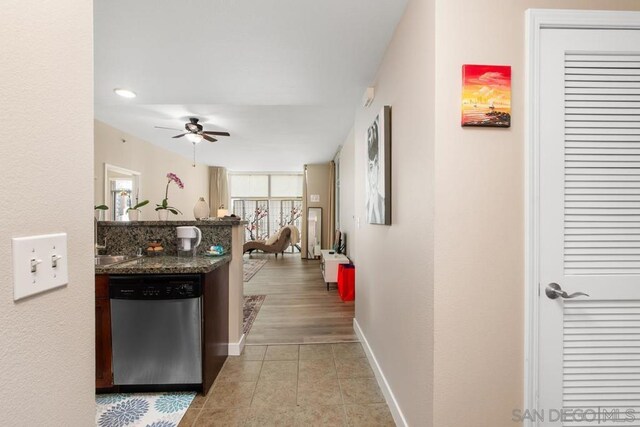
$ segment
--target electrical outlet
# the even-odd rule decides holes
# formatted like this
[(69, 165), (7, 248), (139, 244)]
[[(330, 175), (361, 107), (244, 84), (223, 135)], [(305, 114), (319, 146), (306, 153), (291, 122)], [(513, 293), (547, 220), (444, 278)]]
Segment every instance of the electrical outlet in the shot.
[(67, 233), (54, 234), (16, 238), (12, 238), (13, 260), (14, 292), (14, 301), (55, 288), (64, 286), (68, 284), (67, 252)]

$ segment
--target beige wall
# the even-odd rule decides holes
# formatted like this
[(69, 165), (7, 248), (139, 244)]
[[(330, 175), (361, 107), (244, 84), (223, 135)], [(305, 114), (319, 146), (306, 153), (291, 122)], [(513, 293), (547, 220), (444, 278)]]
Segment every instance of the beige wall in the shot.
[(354, 186), (355, 140), (354, 130), (352, 129), (345, 140), (339, 153), (340, 185), (340, 230), (346, 235), (347, 247), (347, 254), (353, 262), (356, 258), (355, 221), (355, 215), (354, 196), (355, 190)]
[(170, 219), (182, 219), (189, 220), (193, 219), (193, 208), (199, 197), (204, 197), (207, 202), (209, 198), (209, 173), (207, 165), (197, 164), (194, 169), (191, 160), (163, 149), (131, 135), (125, 133), (102, 122), (95, 120), (95, 170), (94, 174), (95, 192), (95, 204), (101, 204), (104, 200), (104, 163), (106, 163), (142, 173), (140, 200), (148, 199), (151, 203), (141, 209), (141, 220), (153, 220), (158, 218), (154, 209), (164, 198), (167, 180), (165, 175), (169, 172), (174, 172), (180, 177), (186, 187), (180, 190), (175, 184), (171, 184), (169, 191), (169, 204), (179, 209), (184, 214), (176, 216), (170, 214)]
[[(376, 93), (374, 104), (368, 108), (359, 108), (356, 113), (354, 159), (355, 214), (360, 224), (355, 233), (357, 251), (356, 264), (356, 319), (372, 349), (403, 413), (411, 426), (430, 426), (432, 413), (433, 325), (433, 233), (434, 195), (433, 191), (434, 65), (434, 16), (433, 1), (411, 0), (384, 57), (375, 81)], [(364, 195), (366, 163), (366, 130), (383, 105), (392, 105), (392, 226), (366, 224)]]
[[(487, 1), (441, 0), (436, 5), (436, 101), (435, 196), (435, 314), (434, 425), (476, 425), (511, 426), (511, 411), (523, 405), (524, 327), (524, 239), (524, 178), (523, 155), (524, 139), (525, 9), (530, 8), (552, 8), (640, 9), (640, 2), (632, 0), (572, 1)], [(512, 65), (512, 127), (508, 129), (460, 128), (460, 69), (464, 63)], [(464, 28), (482, 28), (478, 36), (471, 36)]]
[[(467, 0), (411, 0), (378, 70), (374, 106), (357, 110), (354, 134), (353, 177), (355, 225), (357, 280), (356, 318), (375, 355), (409, 426), (512, 425), (511, 410), (522, 407), (524, 380), (524, 290), (523, 189), (525, 18), (526, 8), (640, 9), (640, 3), (634, 0), (475, 2)], [(511, 129), (460, 128), (460, 98), (461, 66), (466, 63), (512, 65), (513, 80), (513, 119)], [(392, 105), (393, 226), (387, 227), (364, 224), (365, 129), (382, 105)], [(350, 163), (344, 160), (341, 165), (345, 183)], [(349, 137), (343, 147), (344, 158), (349, 158)], [(471, 33), (464, 28), (482, 28), (481, 34)]]
[[(330, 247), (334, 244), (328, 240), (329, 228), (329, 196), (331, 187), (330, 178), (330, 168), (329, 163), (323, 163), (321, 164), (312, 164), (306, 165), (306, 171), (307, 197), (306, 208), (317, 207), (322, 208), (322, 248), (326, 248)], [(320, 195), (320, 202), (310, 202), (310, 195)], [(306, 234), (301, 239), (303, 250), (303, 257), (306, 252)], [(306, 231), (306, 224), (302, 229)]]
[[(95, 424), (94, 309), (93, 262), (92, 258), (93, 202), (93, 148), (92, 1), (64, 0), (49, 2), (11, 0), (3, 2), (0, 17), (0, 31), (2, 64), (0, 68), (0, 155), (3, 178), (0, 192), (3, 208), (0, 230), (0, 404), (3, 425), (45, 426), (87, 426)], [(11, 237), (67, 232), (69, 285), (14, 303)]]

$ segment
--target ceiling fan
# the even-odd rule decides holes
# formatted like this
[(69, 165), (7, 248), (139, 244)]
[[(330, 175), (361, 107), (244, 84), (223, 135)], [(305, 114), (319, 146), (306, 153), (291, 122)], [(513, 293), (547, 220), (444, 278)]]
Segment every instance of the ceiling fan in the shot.
[[(210, 135), (221, 136), (230, 136), (229, 132), (213, 131), (204, 131), (203, 126), (198, 123), (199, 119), (193, 117), (189, 118), (189, 122), (185, 124), (184, 128), (187, 132), (171, 137), (174, 138), (180, 138), (185, 136), (194, 144), (199, 142), (204, 139), (210, 142), (216, 142), (217, 140)], [(156, 126), (154, 128), (181, 131), (181, 129), (170, 128), (166, 127)]]

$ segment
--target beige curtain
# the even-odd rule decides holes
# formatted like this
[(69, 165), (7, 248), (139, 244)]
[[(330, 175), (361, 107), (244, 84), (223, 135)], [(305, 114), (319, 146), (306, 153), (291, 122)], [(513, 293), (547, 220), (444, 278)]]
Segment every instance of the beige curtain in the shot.
[(307, 165), (304, 165), (303, 184), (302, 202), (301, 241), (301, 258), (304, 259), (308, 257), (307, 238), (308, 230), (308, 204), (307, 181)]
[(217, 216), (217, 211), (222, 205), (231, 212), (228, 183), (228, 176), (226, 168), (222, 167), (209, 167), (209, 203), (211, 211), (211, 216), (213, 217)]
[(333, 248), (335, 236), (335, 229), (336, 223), (335, 219), (336, 203), (336, 193), (335, 195), (336, 177), (335, 162), (331, 161), (329, 164), (329, 183), (328, 212), (328, 229), (326, 235), (327, 240), (324, 244), (323, 248)]

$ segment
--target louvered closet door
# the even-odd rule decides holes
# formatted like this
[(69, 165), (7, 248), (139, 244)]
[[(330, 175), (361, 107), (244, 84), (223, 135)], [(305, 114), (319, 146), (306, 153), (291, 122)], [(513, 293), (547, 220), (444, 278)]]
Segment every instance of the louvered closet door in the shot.
[[(538, 407), (547, 411), (543, 425), (588, 426), (640, 426), (640, 32), (631, 30), (563, 30), (549, 29), (542, 32), (539, 108), (540, 122), (540, 253), (539, 388)], [(583, 292), (590, 295), (567, 299), (546, 297), (545, 289), (549, 283), (558, 283), (568, 294)], [(555, 411), (563, 408), (576, 414), (559, 421)], [(610, 420), (611, 414), (618, 412), (618, 419)]]

